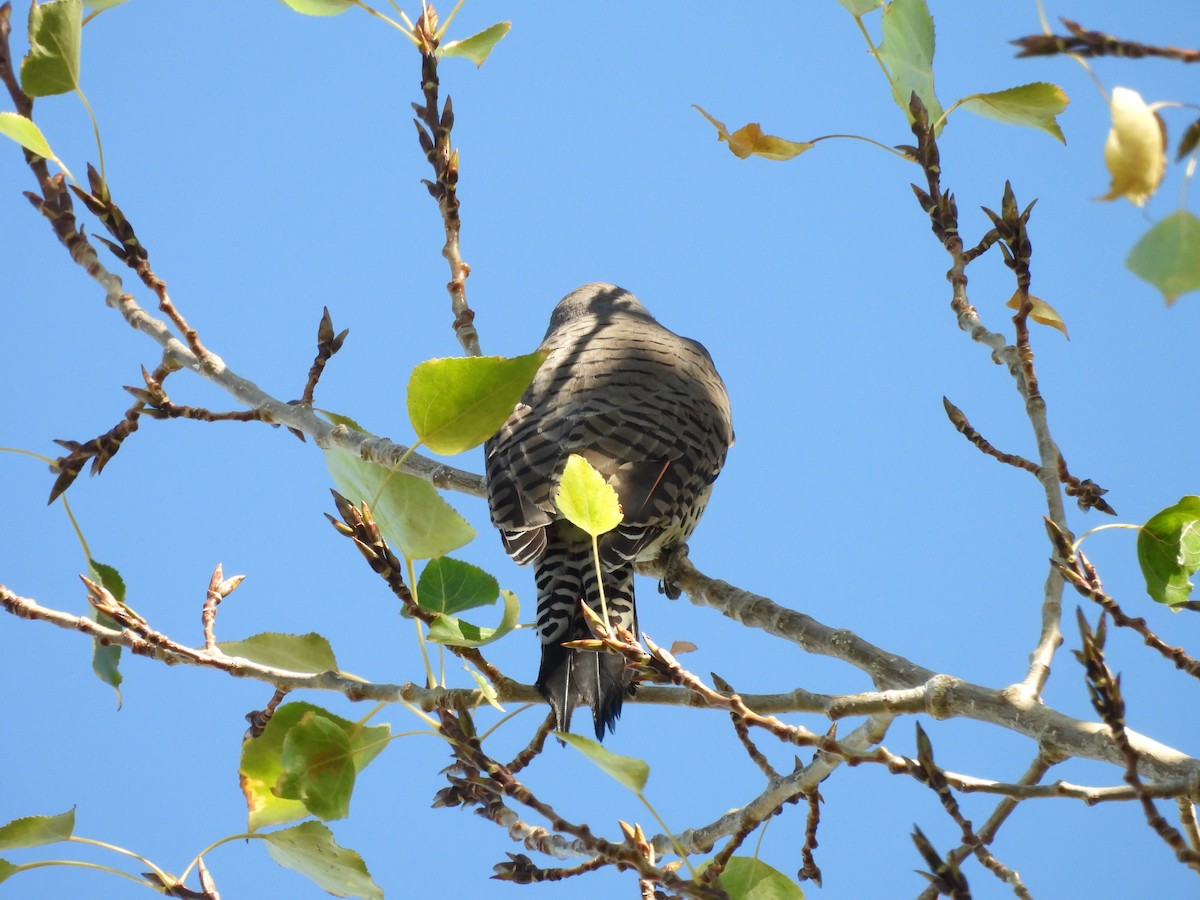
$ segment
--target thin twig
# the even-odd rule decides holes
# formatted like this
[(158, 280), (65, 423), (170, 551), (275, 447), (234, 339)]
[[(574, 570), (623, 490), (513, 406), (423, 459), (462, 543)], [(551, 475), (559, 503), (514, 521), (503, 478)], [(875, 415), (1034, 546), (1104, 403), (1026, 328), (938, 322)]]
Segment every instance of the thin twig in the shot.
[(312, 407), (315, 390), (325, 366), (329, 359), (340, 350), (349, 332), (347, 328), (335, 334), (329, 310), (325, 306), (318, 329), (317, 354), (309, 371), (305, 387), (298, 403), (305, 406)]
[(719, 852), (711, 858), (700, 877), (701, 882), (705, 884), (719, 884), (718, 878), (725, 869), (733, 855), (744, 843), (746, 839), (768, 819), (777, 814), (785, 803), (790, 802), (790, 798), (767, 812), (760, 818), (748, 815), (743, 817), (742, 824), (735, 833), (731, 835), (729, 839)]
[[(67, 455), (57, 458), (51, 470), (59, 474), (52, 487), (49, 502), (51, 503), (73, 483), (87, 463), (91, 461), (91, 476), (99, 474), (120, 449), (127, 438), (138, 430), (140, 417), (148, 413), (149, 399), (148, 392), (126, 387), (137, 399), (116, 425), (107, 432), (82, 443), (70, 440), (56, 440), (55, 442), (69, 451)], [(163, 397), (161, 384), (178, 366), (165, 359), (151, 375), (142, 367), (143, 378), (148, 386), (153, 383)]]
[(1084, 57), (1113, 56), (1134, 59), (1156, 57), (1175, 60), (1186, 63), (1200, 63), (1200, 50), (1165, 46), (1158, 46), (1117, 38), (1101, 32), (1085, 30), (1075, 21), (1061, 18), (1070, 35), (1037, 34), (1016, 39), (1010, 42), (1021, 48), (1018, 58), (1064, 54), (1072, 54)]
[(1192, 850), (1200, 853), (1200, 822), (1197, 818), (1196, 802), (1190, 798), (1180, 797), (1176, 799), (1182, 829)]
[(508, 764), (507, 768), (515, 774), (523, 769), (542, 752), (546, 740), (550, 733), (557, 728), (557, 719), (552, 709), (543, 720), (525, 748)]
[[(340, 534), (350, 538), (371, 567), (386, 583), (403, 605), (405, 612), (429, 626), (439, 617), (418, 605), (404, 579), (402, 565), (383, 538), (366, 504), (356, 506), (335, 491), (331, 491), (341, 520), (326, 516)], [(445, 644), (450, 652), (473, 665), (498, 688), (510, 680), (484, 658), (477, 649)]]
[[(1013, 320), (1017, 333), (1017, 345), (1008, 345), (1003, 336), (986, 328), (968, 299), (966, 267), (971, 260), (960, 236), (956, 202), (953, 195), (942, 189), (940, 155), (924, 104), (914, 91), (909, 106), (917, 147), (909, 148), (926, 175), (926, 189), (912, 185), (912, 189), (952, 262), (947, 276), (952, 288), (951, 306), (960, 328), (991, 350), (993, 359), (1006, 365), (1022, 398), (1039, 449), (1036, 475), (1045, 493), (1048, 516), (1066, 532), (1067, 528), (1062, 493), (1057, 480), (1057, 467), (1061, 454), (1050, 433), (1044, 400), (1038, 388), (1028, 336), (1027, 319), (1031, 307), (1028, 264), (1031, 253), (1026, 227), (1032, 204), (1018, 212), (1015, 198), (1007, 182), (999, 216), (985, 209), (995, 227), (971, 253), (977, 255), (986, 247), (999, 245), (1017, 277), (1021, 305)], [(1044, 689), (1056, 649), (1062, 644), (1061, 621), (1062, 582), (1051, 568), (1044, 583), (1039, 634), (1027, 672), (1019, 687), (1033, 700), (1039, 699)]]
[[(985, 841), (975, 831), (970, 821), (964, 816), (951, 788), (945, 773), (934, 761), (932, 744), (923, 728), (916, 723), (916, 740), (918, 751), (917, 764), (913, 772), (914, 776), (933, 790), (947, 813), (960, 829), (963, 846), (968, 847), (981, 863), (1000, 880), (1008, 884), (1016, 895), (1024, 900), (1033, 900), (1023, 884), (1018, 873), (999, 862), (987, 847)], [(945, 858), (948, 866), (953, 869), (959, 860), (952, 850)]]
[(641, 878), (652, 880), (687, 896), (710, 898), (725, 897), (724, 892), (718, 889), (685, 881), (673, 873), (654, 864), (629, 841), (618, 844), (596, 836), (589, 827), (566, 820), (552, 807), (541, 800), (506, 767), (487, 755), (473, 735), (473, 728), (465, 712), (456, 715), (448, 710), (440, 710), (441, 730), (448, 739), (456, 759), (469, 777), (476, 773), (481, 777), (470, 794), (460, 794), (454, 798), (464, 803), (481, 804), (488, 791), (498, 791), (537, 813), (549, 823), (552, 830), (573, 837), (589, 850), (591, 855), (604, 857), (620, 869), (633, 869)]
[(277, 688), (264, 709), (252, 711), (245, 716), (250, 725), (245, 736), (246, 740), (260, 736), (273, 717), (278, 707), (290, 692), (282, 688)]
[(614, 865), (611, 860), (598, 856), (572, 867), (538, 867), (527, 855), (508, 853), (509, 861), (495, 865), (493, 879), (522, 884), (559, 881), (596, 871), (607, 866)]
[[(321, 448), (338, 447), (391, 469), (400, 468), (444, 490), (453, 490), (479, 497), (487, 496), (483, 478), (411, 452), (409, 447), (341, 425), (332, 425), (305, 406), (283, 402), (229, 369), (221, 358), (207, 349), (201, 356), (175, 335), (167, 323), (148, 313), (124, 287), (121, 279), (101, 263), (94, 247), (76, 226), (70, 194), (62, 174), (51, 176), (43, 158), (25, 153), (43, 194), (26, 193), (31, 202), (50, 222), (55, 234), (73, 259), (105, 292), (105, 303), (119, 312), (130, 326), (150, 337), (163, 348), (164, 364), (197, 372), (258, 413), (263, 422), (284, 424), (294, 431), (309, 435)], [(13, 74), (7, 40), (10, 29), (4, 5), (0, 13), (0, 77), (19, 98), (18, 109), (32, 110), (32, 101), (19, 91)]]
[[(778, 773), (758, 748), (750, 736), (747, 725), (743, 718), (731, 710), (730, 717), (736, 735), (742, 744), (751, 760), (770, 779), (776, 779), (780, 777)], [(723, 679), (712, 672), (713, 683), (719, 691), (730, 695), (734, 694), (733, 688)]]
[(818, 887), (822, 887), (822, 874), (820, 868), (816, 863), (814, 852), (818, 845), (817, 835), (820, 819), (820, 804), (824, 801), (817, 789), (806, 793), (807, 809), (805, 832), (805, 840), (801, 849), (802, 867), (797, 874), (798, 880), (802, 881), (809, 880), (813, 881)]
[(911, 837), (925, 863), (930, 868), (930, 872), (922, 872), (938, 895), (944, 895), (954, 900), (971, 900), (970, 889), (956, 862), (948, 857), (942, 858), (918, 826), (914, 826)]
[[(802, 746), (822, 745), (824, 740), (820, 736), (800, 726), (790, 726), (771, 716), (763, 716), (748, 708), (738, 694), (725, 695), (708, 687), (698, 677), (684, 669), (669, 652), (659, 647), (643, 632), (642, 637), (650, 653), (645, 652), (625, 630), (618, 628), (614, 634), (602, 624), (599, 616), (582, 602), (580, 610), (596, 638), (596, 641), (570, 641), (563, 645), (577, 649), (601, 649), (605, 647), (626, 657), (633, 666), (647, 670), (700, 696), (708, 705), (724, 709), (738, 716), (744, 723), (764, 729), (782, 741)], [(590, 644), (603, 645), (594, 647)]]
[(88, 169), (89, 193), (73, 185), (71, 189), (116, 240), (116, 244), (99, 237), (116, 256), (133, 269), (143, 283), (158, 298), (160, 311), (172, 322), (200, 363), (200, 370), (204, 371), (212, 355), (200, 340), (196, 329), (189, 324), (181, 312), (170, 299), (165, 281), (158, 276), (150, 266), (148, 248), (137, 238), (132, 225), (112, 199), (109, 188), (97, 170), (89, 164)]
[(1182, 647), (1169, 645), (1151, 630), (1143, 617), (1128, 617), (1115, 599), (1105, 593), (1097, 571), (1082, 551), (1075, 550), (1063, 535), (1047, 519), (1047, 528), (1052, 537), (1056, 539), (1056, 558), (1060, 573), (1082, 595), (1093, 601), (1111, 616), (1113, 622), (1118, 626), (1130, 629), (1142, 637), (1144, 644), (1174, 664), (1176, 668), (1200, 680), (1200, 661), (1188, 654)]
[(1169, 824), (1156, 808), (1150, 795), (1143, 790), (1144, 786), (1139, 773), (1139, 754), (1129, 741), (1125, 726), (1125, 707), (1120, 688), (1120, 681), (1107, 666), (1103, 650), (1106, 636), (1106, 627), (1103, 613), (1096, 629), (1091, 629), (1081, 609), (1076, 613), (1083, 646), (1074, 654), (1085, 670), (1085, 676), (1092, 704), (1109, 729), (1115, 743), (1124, 757), (1126, 783), (1138, 793), (1147, 824), (1171, 849), (1179, 861), (1200, 874), (1200, 852), (1190, 847), (1180, 832)]
[(245, 575), (238, 575), (225, 579), (222, 566), (218, 562), (211, 577), (202, 611), (202, 624), (205, 641), (205, 648), (209, 653), (217, 651), (217, 644), (214, 632), (217, 608), (221, 601), (237, 588), (244, 579)]
[(1038, 464), (1018, 455), (1006, 453), (997, 449), (973, 428), (964, 413), (943, 395), (943, 404), (948, 417), (957, 431), (982, 452), (1004, 464), (1025, 470), (1037, 476), (1041, 474), (1041, 468)]
[(1080, 509), (1086, 511), (1093, 508), (1110, 515), (1117, 515), (1116, 510), (1102, 497), (1108, 491), (1090, 479), (1081, 480), (1071, 474), (1064, 459), (1060, 454), (1058, 470), (1059, 481), (1063, 484), (1068, 496), (1075, 498)]
[(418, 117), (415, 121), (421, 146), (434, 172), (434, 180), (424, 182), (431, 195), (437, 202), (444, 223), (445, 239), (442, 254), (449, 263), (451, 275), (447, 288), (450, 294), (455, 317), (453, 327), (464, 352), (472, 356), (481, 355), (478, 334), (473, 323), (474, 315), (466, 300), (466, 280), (470, 273), (470, 267), (462, 258), (460, 246), (461, 223), (457, 190), (459, 175), (459, 153), (451, 146), (451, 131), (455, 122), (450, 97), (439, 110), (439, 95), (437, 17), (431, 6), (425, 5), (422, 15), (415, 24), (414, 34), (422, 55), (421, 87), (425, 105), (411, 104)]

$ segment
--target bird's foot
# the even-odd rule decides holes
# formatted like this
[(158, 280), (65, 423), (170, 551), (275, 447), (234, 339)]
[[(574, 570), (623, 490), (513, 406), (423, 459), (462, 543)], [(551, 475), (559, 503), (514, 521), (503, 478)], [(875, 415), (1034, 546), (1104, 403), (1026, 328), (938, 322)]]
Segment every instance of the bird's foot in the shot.
[(679, 543), (665, 549), (661, 554), (660, 559), (663, 565), (663, 574), (658, 586), (659, 592), (666, 595), (667, 599), (676, 599), (681, 595), (681, 591), (677, 584), (678, 574), (683, 561), (688, 557), (688, 547), (686, 543)]

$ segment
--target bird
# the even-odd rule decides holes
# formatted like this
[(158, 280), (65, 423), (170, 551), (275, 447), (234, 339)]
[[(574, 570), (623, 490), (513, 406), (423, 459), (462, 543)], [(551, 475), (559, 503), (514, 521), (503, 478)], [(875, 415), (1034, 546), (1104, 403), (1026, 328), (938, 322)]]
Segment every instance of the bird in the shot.
[(705, 346), (662, 327), (632, 293), (609, 283), (590, 283), (570, 292), (554, 308), (540, 349), (546, 357), (530, 385), (498, 432), (485, 443), (485, 472), (490, 516), (510, 557), (520, 565), (534, 563), (537, 594), (536, 630), (541, 642), (541, 663), (535, 685), (552, 709), (559, 732), (568, 732), (573, 709), (590, 706), (597, 740), (614, 731), (626, 695), (636, 688), (622, 655), (562, 647), (563, 642), (593, 637), (580, 610), (582, 601), (600, 617), (601, 603), (590, 535), (560, 514), (553, 499), (568, 458), (576, 453), (592, 464), (616, 491), (624, 517), (616, 528), (598, 537), (598, 555), (609, 625), (638, 633), (632, 566), (683, 546), (696, 527), (734, 439), (728, 392)]

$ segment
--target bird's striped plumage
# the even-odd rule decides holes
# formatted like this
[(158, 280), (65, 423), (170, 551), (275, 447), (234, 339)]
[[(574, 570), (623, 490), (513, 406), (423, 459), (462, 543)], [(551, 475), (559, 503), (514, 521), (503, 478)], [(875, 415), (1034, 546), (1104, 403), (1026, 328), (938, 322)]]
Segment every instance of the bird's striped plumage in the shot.
[(520, 564), (535, 562), (538, 600), (537, 630), (544, 649), (537, 685), (555, 711), (560, 730), (566, 730), (574, 706), (584, 703), (592, 708), (597, 738), (612, 727), (632, 682), (620, 655), (564, 649), (561, 642), (591, 636), (578, 610), (581, 599), (601, 614), (590, 537), (560, 516), (552, 499), (569, 455), (582, 454), (616, 489), (624, 516), (619, 526), (599, 539), (599, 556), (610, 623), (636, 632), (632, 564), (687, 540), (699, 519), (733, 438), (728, 396), (704, 346), (661, 327), (631, 294), (610, 284), (589, 284), (571, 293), (556, 306), (540, 349), (549, 355), (511, 416), (486, 446), (486, 472), (492, 521), (500, 530), (508, 553)]

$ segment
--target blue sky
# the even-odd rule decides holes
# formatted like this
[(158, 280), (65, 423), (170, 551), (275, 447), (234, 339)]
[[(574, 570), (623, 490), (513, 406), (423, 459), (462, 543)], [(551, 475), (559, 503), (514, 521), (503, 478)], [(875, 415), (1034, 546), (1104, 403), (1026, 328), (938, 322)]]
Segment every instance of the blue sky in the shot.
[[(919, 170), (862, 142), (829, 141), (789, 164), (733, 158), (691, 104), (735, 127), (751, 120), (791, 140), (847, 131), (897, 145), (912, 138), (850, 16), (834, 2), (790, 5), (474, 3), (455, 22), (459, 37), (506, 18), (514, 28), (480, 71), (462, 60), (443, 63), (443, 87), (454, 99), (468, 290), (485, 352), (515, 356), (536, 346), (553, 303), (578, 284), (603, 279), (631, 289), (665, 325), (706, 343), (730, 389), (738, 438), (691, 549), (696, 566), (934, 669), (997, 688), (1021, 678), (1036, 638), (1048, 551), (1037, 482), (978, 454), (945, 421), (944, 394), (1000, 449), (1034, 456), (1032, 436), (1009, 376), (954, 324), (944, 256), (909, 189)], [(410, 123), (420, 61), (405, 40), (363, 14), (303, 19), (278, 3), (223, 0), (200, 6), (130, 2), (86, 27), (83, 85), (102, 127), (109, 183), (183, 312), (232, 369), (285, 400), (301, 391), (322, 306), (351, 336), (322, 379), (317, 402), (405, 443), (404, 383), (416, 362), (455, 353), (437, 211), (418, 181), (428, 175)], [(1108, 111), (1086, 73), (1068, 60), (1015, 60), (1007, 40), (1039, 30), (1034, 4), (933, 4), (941, 100), (1043, 79), (1061, 84), (1073, 101), (1060, 121), (1069, 142), (957, 113), (941, 139), (944, 176), (972, 244), (1009, 179), (1021, 204), (1032, 200), (1033, 290), (1065, 316), (1072, 339), (1039, 327), (1033, 343), (1053, 432), (1075, 474), (1102, 483), (1122, 522), (1137, 523), (1198, 489), (1192, 372), (1200, 304), (1193, 294), (1170, 308), (1122, 265), (1135, 239), (1179, 203), (1179, 166), (1146, 210), (1092, 201), (1109, 187), (1101, 153)], [(381, 682), (421, 679), (413, 631), (379, 581), (326, 522), (328, 477), (319, 451), (265, 425), (146, 421), (100, 478), (81, 478), (69, 494), (96, 558), (121, 569), (132, 605), (173, 638), (200, 644), (200, 605), (214, 564), (248, 578), (219, 612), (218, 637), (229, 641), (264, 631), (324, 633), (345, 669)], [(77, 807), (77, 833), (123, 845), (176, 872), (203, 846), (246, 825), (236, 769), (244, 713), (264, 705), (271, 691), (210, 672), (125, 658), (124, 707), (90, 673), (90, 645), (77, 634), (0, 617), (2, 820)], [(112, 427), (157, 348), (122, 322), (19, 194), (35, 187), (12, 146), (0, 151), (1, 271), (0, 444), (56, 455), (53, 438), (84, 440)], [(422, 736), (400, 739), (363, 774), (350, 818), (332, 825), (339, 842), (360, 852), (387, 895), (612, 897), (634, 892), (629, 877), (605, 873), (567, 886), (512, 887), (486, 879), (513, 846), (496, 826), (458, 810), (428, 810), (448, 758), (439, 741)], [(1190, 878), (1131, 806), (1054, 800), (1020, 806), (994, 848), (1038, 897), (1183, 895)], [(958, 836), (930, 791), (867, 765), (827, 780), (818, 856), (826, 881), (810, 897), (913, 896), (923, 887), (908, 833), (916, 822), (943, 852)], [(609, 748), (650, 762), (649, 796), (674, 828), (702, 825), (757, 794), (760, 782), (723, 716), (630, 704)], [(870, 687), (859, 671), (740, 627), (639, 582), (641, 626), (658, 642), (693, 641), (690, 669), (721, 674), (742, 691), (858, 692)], [(83, 613), (83, 560), (61, 506), (44, 505), (52, 477), (26, 457), (0, 456), (0, 582), (46, 605)], [(1131, 726), (1190, 755), (1200, 752), (1195, 687), (1125, 634), (1110, 635), (1110, 664), (1122, 673)], [(569, 749), (550, 748), (528, 779), (565, 814), (617, 835), (615, 820), (649, 818), (637, 802)], [(981, 777), (1015, 781), (1036, 752), (1028, 739), (969, 722), (921, 719), (944, 766)], [(1175, 644), (1200, 647), (1200, 626), (1146, 600), (1130, 532), (1110, 531), (1086, 541), (1109, 592)], [(1150, 44), (1200, 45), (1192, 3), (1104, 3), (1047, 11)], [(222, 896), (326, 896), (252, 845), (228, 844), (208, 859)], [(58, 153), (78, 175), (95, 156), (89, 122), (73, 97), (39, 100), (35, 116)], [(1149, 100), (1196, 100), (1179, 63), (1096, 60), (1103, 84), (1135, 87)], [(508, 562), (478, 500), (456, 499), (481, 536), (459, 555), (490, 570), (532, 610), (532, 573)], [(83, 871), (41, 870), (13, 882), (14, 896), (136, 896), (130, 883)], [(970, 296), (990, 328), (1009, 331), (1011, 277), (996, 254), (971, 266)], [(1045, 701), (1091, 720), (1070, 620)], [(798, 869), (804, 818), (793, 809), (768, 828), (760, 853), (785, 873)], [(509, 674), (529, 681), (537, 671), (534, 636), (523, 630), (488, 653)], [(228, 409), (228, 398), (184, 373), (168, 384), (175, 402)], [(1096, 763), (1067, 763), (1052, 775), (1085, 784), (1117, 784), (1119, 772)], [(532, 710), (508, 725), (500, 746), (522, 747), (541, 715)], [(965, 868), (977, 898), (1010, 895), (974, 863)], [(890, 750), (912, 753), (912, 721), (899, 721), (886, 738)], [(303, 697), (353, 719), (365, 711), (332, 697)], [(994, 803), (966, 796), (966, 814), (981, 823)], [(1173, 142), (1194, 114), (1165, 111)], [(399, 709), (385, 716), (399, 732), (419, 725)], [(1071, 509), (1077, 533), (1104, 522)], [(480, 471), (478, 450), (453, 463)]]

